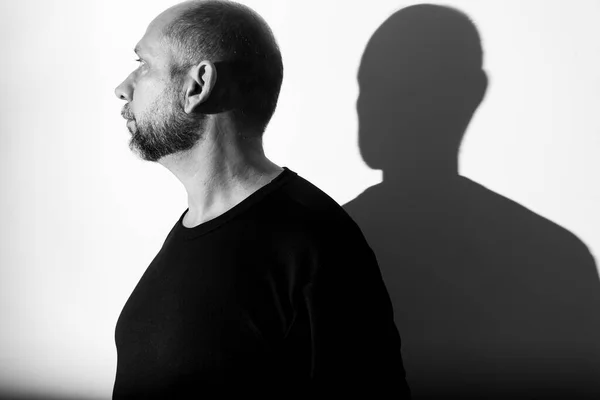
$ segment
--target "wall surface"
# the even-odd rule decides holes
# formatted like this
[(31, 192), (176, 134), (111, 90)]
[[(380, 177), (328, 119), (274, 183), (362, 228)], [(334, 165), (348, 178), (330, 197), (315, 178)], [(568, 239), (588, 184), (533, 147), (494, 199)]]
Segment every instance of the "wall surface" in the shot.
[[(278, 108), (265, 136), (266, 152), (275, 163), (287, 166), (325, 190), (356, 218), (377, 254), (396, 312), (409, 380), (416, 395), (434, 395), (436, 389), (477, 395), (477, 388), (541, 397), (566, 390), (581, 398), (597, 394), (600, 371), (600, 287), (595, 256), (600, 254), (600, 185), (596, 184), (600, 163), (600, 122), (596, 108), (600, 103), (599, 2), (467, 0), (439, 3), (460, 10), (472, 20), (481, 39), (485, 80), (466, 78), (461, 86), (446, 77), (438, 86), (427, 83), (428, 59), (440, 64), (443, 78), (446, 59), (466, 60), (478, 51), (453, 42), (439, 49), (442, 58), (415, 57), (415, 43), (444, 26), (452, 33), (469, 25), (448, 11), (416, 13), (421, 22), (412, 28), (410, 15), (400, 9), (419, 3), (385, 0), (371, 2), (250, 0), (245, 3), (266, 17), (279, 41), (286, 71)], [(128, 149), (128, 132), (119, 112), (123, 104), (112, 92), (135, 66), (133, 49), (153, 17), (175, 2), (165, 0), (91, 1), (60, 0), (19, 2), (0, 0), (0, 230), (0, 393), (62, 398), (110, 398), (115, 372), (114, 326), (121, 308), (177, 218), (186, 207), (186, 194), (177, 180), (162, 166), (139, 161)], [(384, 51), (364, 51), (378, 30)], [(382, 72), (388, 93), (371, 79)], [(397, 115), (390, 119), (390, 104), (397, 105)], [(411, 98), (402, 87), (417, 89)], [(462, 33), (471, 41), (475, 33)], [(390, 16), (385, 29), (377, 30)]]

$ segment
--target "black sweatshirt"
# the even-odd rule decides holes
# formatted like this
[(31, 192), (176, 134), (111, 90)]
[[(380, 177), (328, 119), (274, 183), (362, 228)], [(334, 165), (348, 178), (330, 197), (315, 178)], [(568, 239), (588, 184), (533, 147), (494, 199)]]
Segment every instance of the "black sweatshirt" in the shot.
[(210, 394), (258, 394), (264, 397), (297, 398), (316, 394), (372, 394), (379, 392), (398, 398), (409, 398), (400, 351), (400, 338), (394, 323), (391, 303), (375, 257), (357, 225), (333, 199), (291, 170), (285, 168), (275, 179), (220, 216), (192, 228), (182, 226), (184, 213), (169, 233), (161, 249), (143, 275), (124, 307), (116, 325), (116, 340), (118, 359), (113, 398), (202, 398)]

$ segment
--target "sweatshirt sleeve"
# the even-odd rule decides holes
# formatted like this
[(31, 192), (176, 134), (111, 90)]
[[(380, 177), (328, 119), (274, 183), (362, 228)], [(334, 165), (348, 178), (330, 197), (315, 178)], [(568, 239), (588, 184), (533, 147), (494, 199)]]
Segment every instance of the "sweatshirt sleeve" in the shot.
[(304, 293), (311, 338), (311, 380), (318, 389), (326, 389), (333, 394), (372, 395), (379, 393), (386, 396), (380, 398), (410, 399), (410, 391), (406, 382), (401, 353), (401, 343), (399, 333), (394, 323), (392, 305), (375, 256), (357, 226), (353, 225), (342, 232), (330, 235), (318, 251), (317, 266), (310, 284), (305, 288)]

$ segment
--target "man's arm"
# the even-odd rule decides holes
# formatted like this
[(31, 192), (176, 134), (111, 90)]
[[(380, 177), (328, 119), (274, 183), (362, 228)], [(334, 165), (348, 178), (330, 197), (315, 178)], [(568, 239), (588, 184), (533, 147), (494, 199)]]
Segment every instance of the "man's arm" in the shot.
[(317, 256), (318, 264), (310, 284), (305, 288), (304, 295), (308, 312), (311, 340), (311, 377), (317, 388), (331, 389), (332, 393), (342, 393), (371, 395), (379, 393), (396, 398), (410, 398), (410, 392), (405, 379), (405, 373), (400, 351), (400, 336), (394, 323), (392, 305), (374, 254), (356, 225), (350, 224), (342, 233), (330, 235)]

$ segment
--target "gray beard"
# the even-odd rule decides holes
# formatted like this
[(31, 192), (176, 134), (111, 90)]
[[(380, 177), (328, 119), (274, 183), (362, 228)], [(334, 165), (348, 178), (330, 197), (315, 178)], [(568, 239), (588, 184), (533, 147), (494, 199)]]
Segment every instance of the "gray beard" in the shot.
[(146, 113), (141, 118), (132, 120), (136, 128), (129, 129), (132, 134), (129, 144), (130, 149), (135, 152), (144, 160), (155, 162), (168, 155), (186, 151), (192, 148), (201, 138), (206, 119), (206, 114), (191, 115), (184, 112), (181, 106), (177, 101), (175, 93), (169, 88), (169, 93), (157, 99)]

